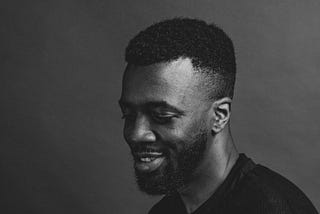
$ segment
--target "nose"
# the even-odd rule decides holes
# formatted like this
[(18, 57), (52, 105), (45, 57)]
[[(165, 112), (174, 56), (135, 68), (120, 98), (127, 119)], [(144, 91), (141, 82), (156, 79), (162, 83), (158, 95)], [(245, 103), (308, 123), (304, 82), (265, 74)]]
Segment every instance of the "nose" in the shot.
[(132, 142), (136, 143), (143, 142), (154, 142), (156, 141), (156, 137), (154, 133), (151, 128), (150, 123), (147, 117), (142, 115), (138, 115), (136, 118), (136, 120), (131, 124), (125, 125), (125, 138), (126, 138), (128, 142)]

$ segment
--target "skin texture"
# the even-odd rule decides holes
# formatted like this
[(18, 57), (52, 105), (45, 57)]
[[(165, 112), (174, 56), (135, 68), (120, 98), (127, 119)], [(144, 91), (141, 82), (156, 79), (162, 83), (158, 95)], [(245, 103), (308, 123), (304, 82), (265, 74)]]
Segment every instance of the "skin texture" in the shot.
[[(189, 58), (180, 58), (172, 62), (160, 63), (147, 66), (140, 66), (128, 65), (123, 78), (123, 85), (121, 97), (119, 103), (125, 118), (124, 137), (134, 156), (136, 151), (149, 148), (164, 152), (165, 159), (159, 168), (151, 174), (141, 173), (135, 166), (140, 188), (150, 194), (163, 194), (176, 188), (183, 200), (188, 212), (192, 212), (206, 200), (224, 180), (238, 157), (238, 154), (234, 146), (230, 132), (229, 125), (231, 99), (226, 97), (218, 100), (210, 101), (206, 99), (206, 91), (201, 87), (204, 83), (203, 75), (194, 69)], [(177, 181), (172, 187), (166, 187), (167, 183), (162, 181), (167, 180), (171, 176)], [(159, 188), (152, 191), (146, 190), (146, 183), (153, 184)]]

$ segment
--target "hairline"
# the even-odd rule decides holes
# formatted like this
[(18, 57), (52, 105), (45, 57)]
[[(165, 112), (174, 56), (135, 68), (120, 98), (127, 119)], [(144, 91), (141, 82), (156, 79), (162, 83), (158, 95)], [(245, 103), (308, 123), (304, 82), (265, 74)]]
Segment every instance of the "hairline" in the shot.
[(203, 90), (203, 93), (207, 93), (206, 94), (204, 99), (208, 101), (214, 101), (220, 99), (224, 97), (229, 97), (230, 99), (234, 99), (233, 98), (229, 96), (217, 97), (217, 89), (222, 86), (217, 85), (218, 81), (218, 78), (224, 77), (223, 75), (218, 72), (215, 72), (212, 68), (203, 66), (196, 66), (194, 62), (194, 57), (184, 56), (182, 55), (177, 58), (173, 58), (173, 59), (156, 62), (149, 64), (134, 64), (136, 63), (127, 62), (127, 64), (125, 68), (125, 72), (127, 72), (132, 66), (137, 67), (143, 67), (155, 65), (160, 64), (167, 65), (175, 61), (182, 59), (190, 59), (191, 64), (196, 75), (200, 75), (201, 81), (199, 84), (199, 90)]

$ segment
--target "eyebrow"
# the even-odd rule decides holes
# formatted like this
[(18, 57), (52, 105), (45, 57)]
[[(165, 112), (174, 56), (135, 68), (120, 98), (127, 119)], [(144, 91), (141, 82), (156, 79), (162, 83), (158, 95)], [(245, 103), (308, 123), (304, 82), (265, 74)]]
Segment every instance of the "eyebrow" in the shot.
[[(149, 102), (143, 103), (142, 106), (146, 107), (157, 108), (155, 107), (160, 107), (167, 108), (181, 115), (185, 115), (185, 111), (181, 110), (165, 101), (151, 101)], [(124, 101), (120, 99), (119, 101), (119, 105), (122, 106), (135, 107), (135, 105), (129, 102)]]

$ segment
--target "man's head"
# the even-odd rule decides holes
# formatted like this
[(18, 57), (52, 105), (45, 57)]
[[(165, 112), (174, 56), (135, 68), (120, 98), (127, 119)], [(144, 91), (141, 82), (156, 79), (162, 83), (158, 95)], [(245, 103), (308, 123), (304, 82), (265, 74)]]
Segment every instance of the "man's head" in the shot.
[(135, 163), (135, 170), (138, 183), (142, 190), (151, 194), (162, 194), (174, 191), (187, 185), (202, 169), (212, 140), (218, 133), (223, 131), (229, 119), (230, 113), (230, 105), (233, 94), (235, 78), (235, 60), (232, 42), (220, 28), (195, 19), (184, 19), (176, 18), (155, 24), (140, 33), (131, 40), (126, 50), (127, 67), (123, 79), (123, 85), (120, 105), (125, 119), (124, 136), (131, 149)]
[(155, 24), (142, 31), (132, 39), (126, 49), (125, 58), (128, 65), (144, 66), (162, 62), (168, 62), (182, 58), (187, 58), (191, 59), (193, 67), (204, 75), (208, 88), (208, 97), (217, 99), (224, 97), (228, 97), (232, 98), (234, 89), (236, 69), (236, 65), (233, 44), (231, 40), (224, 31), (213, 24), (208, 24), (200, 20), (184, 18), (177, 18), (173, 19), (167, 20)]

